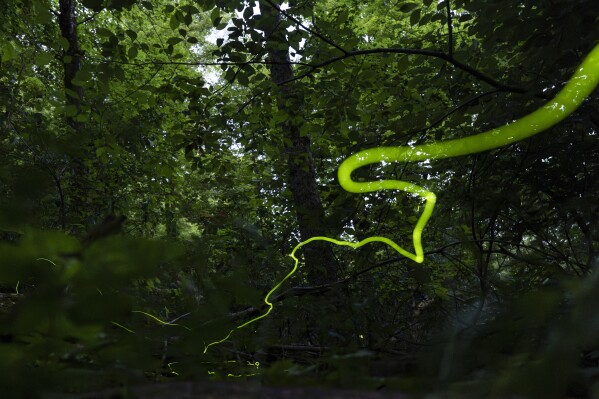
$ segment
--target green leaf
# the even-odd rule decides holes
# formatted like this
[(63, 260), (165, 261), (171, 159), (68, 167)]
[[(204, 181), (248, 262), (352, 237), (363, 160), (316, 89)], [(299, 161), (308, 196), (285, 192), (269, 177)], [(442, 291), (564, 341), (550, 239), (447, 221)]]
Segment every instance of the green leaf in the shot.
[(229, 82), (234, 82), (235, 78), (235, 70), (232, 68), (228, 68), (226, 71), (225, 75), (225, 79)]
[(256, 72), (253, 66), (249, 64), (245, 64), (247, 65), (242, 66), (242, 69), (247, 76), (251, 76), (255, 74)]
[(135, 5), (136, 0), (112, 0), (109, 7), (115, 10), (131, 9), (134, 3)]
[(173, 14), (170, 19), (169, 24), (170, 28), (174, 30), (178, 28), (180, 23), (177, 18), (176, 15), (177, 14)]
[(413, 10), (418, 7), (418, 4), (416, 3), (403, 3), (399, 8), (400, 11), (404, 13), (407, 13)]
[(77, 107), (74, 105), (69, 105), (64, 108), (64, 110), (65, 116), (70, 117), (74, 117), (76, 114), (77, 116), (78, 111)]
[(211, 13), (210, 15), (210, 19), (213, 20), (214, 20), (220, 17), (220, 12), (218, 8), (214, 8)]
[(14, 47), (12, 42), (8, 42), (3, 46), (2, 53), (2, 62), (6, 62), (11, 60), (16, 57), (16, 51)]
[(53, 22), (52, 15), (46, 4), (41, 3), (39, 2), (34, 2), (35, 16), (34, 21), (39, 24), (47, 24)]
[(410, 16), (410, 22), (411, 26), (413, 26), (417, 24), (419, 22), (420, 18), (420, 9), (417, 9), (413, 11)]
[(61, 36), (62, 37), (58, 38), (58, 43), (61, 49), (65, 51), (66, 51), (69, 49), (70, 45), (69, 41), (65, 38)]
[(141, 3), (143, 7), (147, 9), (148, 10), (153, 10), (153, 4), (148, 1), (142, 1)]
[(49, 53), (42, 53), (36, 57), (35, 62), (36, 66), (40, 67), (48, 64), (52, 61), (53, 57), (53, 55)]
[(284, 122), (288, 120), (289, 118), (289, 114), (283, 109), (279, 109), (274, 115), (274, 120), (275, 124), (279, 124)]
[(431, 18), (434, 14), (430, 12), (425, 14), (421, 17), (421, 18), (418, 24), (420, 25), (418, 26), (423, 26), (430, 22)]
[(183, 23), (185, 20), (183, 13), (179, 10), (178, 9), (175, 13), (177, 20), (181, 23)]
[(17, 56), (17, 51), (14, 47), (13, 43), (11, 42), (6, 42), (3, 47), (2, 50), (2, 62), (10, 61), (11, 60)]
[(82, 70), (78, 71), (74, 79), (74, 83), (79, 84), (87, 82), (91, 80), (92, 78), (92, 73), (88, 70)]
[(76, 91), (69, 89), (65, 89), (65, 91), (66, 95), (74, 99), (79, 99), (79, 95)]
[(103, 7), (103, 0), (83, 0), (82, 3), (84, 6), (96, 12), (100, 12)]
[(442, 286), (435, 286), (434, 289), (434, 291), (437, 296), (438, 297), (443, 300), (448, 300), (450, 299), (448, 289)]
[(175, 46), (173, 45), (175, 45), (185, 40), (179, 37), (171, 37), (167, 40), (167, 44)]
[(182, 10), (190, 14), (198, 14), (200, 13), (199, 9), (192, 5), (185, 5), (180, 7)]
[(398, 58), (396, 64), (399, 72), (402, 73), (406, 71), (409, 67), (411, 63), (408, 55), (402, 55), (402, 56)]
[(131, 30), (126, 30), (125, 33), (129, 36), (131, 40), (136, 40), (137, 38), (137, 33), (135, 31)]
[(100, 36), (106, 37), (110, 37), (114, 36), (114, 33), (110, 30), (105, 28), (99, 27), (97, 27), (96, 30), (96, 34)]
[(171, 178), (173, 175), (173, 169), (167, 164), (164, 163), (157, 167), (157, 171), (159, 174), (160, 175), (167, 178)]
[(179, 29), (179, 33), (181, 36), (186, 37), (187, 33), (187, 30), (183, 29)]
[(243, 13), (243, 19), (246, 21), (250, 19), (254, 14), (253, 7), (246, 7)]
[(165, 13), (172, 13), (175, 9), (175, 7), (173, 5), (169, 4), (170, 5), (166, 5), (164, 9)]
[(134, 47), (129, 48), (128, 53), (128, 57), (131, 59), (133, 59), (137, 57), (138, 53), (138, 48), (134, 46)]
[(244, 73), (240, 73), (237, 77), (237, 81), (242, 85), (244, 86), (248, 86), (249, 84), (249, 80), (248, 75)]
[(210, 17), (212, 21), (213, 26), (216, 27), (219, 25), (222, 19), (220, 12), (218, 8), (216, 8), (211, 12)]
[(88, 122), (89, 120), (89, 115), (87, 114), (80, 113), (74, 117), (74, 120), (77, 122)]
[(458, 20), (460, 22), (465, 22), (470, 20), (473, 19), (473, 15), (469, 13), (465, 13), (460, 16)]
[(446, 23), (446, 15), (443, 13), (439, 12), (432, 16), (432, 17), (430, 21), (433, 22), (437, 21), (437, 20), (441, 21), (442, 25)]
[(191, 37), (187, 37), (187, 42), (191, 44), (196, 44), (198, 43), (198, 39), (196, 37), (190, 36)]

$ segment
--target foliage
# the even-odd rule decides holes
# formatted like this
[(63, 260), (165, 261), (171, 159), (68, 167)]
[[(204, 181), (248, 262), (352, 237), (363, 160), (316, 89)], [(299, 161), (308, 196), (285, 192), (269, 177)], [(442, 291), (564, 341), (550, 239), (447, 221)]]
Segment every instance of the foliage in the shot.
[[(467, 157), (398, 165), (376, 165), (356, 171), (354, 177), (372, 180), (393, 176), (425, 186), (438, 195), (437, 208), (424, 234), (425, 264), (417, 265), (376, 244), (358, 249), (334, 248), (336, 280), (317, 287), (310, 285), (309, 269), (303, 268), (278, 292), (273, 313), (203, 354), (203, 347), (263, 311), (262, 298), (292, 267), (290, 252), (300, 239), (296, 210), (300, 209), (290, 187), (288, 126), (296, 126), (301, 137), (308, 137), (324, 216), (315, 222), (332, 237), (359, 240), (372, 235), (389, 236), (408, 246), (420, 203), (413, 197), (389, 192), (355, 195), (343, 191), (336, 182), (336, 167), (350, 154), (373, 146), (416, 144), (461, 137), (500, 126), (540, 107), (568, 80), (575, 66), (598, 41), (599, 3), (590, 0), (520, 1), (508, 6), (501, 0), (385, 1), (288, 1), (280, 9), (274, 1), (208, 0), (75, 0), (82, 63), (72, 83), (84, 93), (78, 104), (63, 81), (69, 44), (58, 24), (62, 0), (6, 0), (0, 3), (0, 183), (0, 391), (7, 398), (81, 392), (149, 380), (253, 378), (268, 383), (399, 389), (411, 393), (483, 396), (559, 397), (596, 395), (598, 358), (597, 279), (595, 269), (599, 263), (598, 100), (596, 91), (574, 115), (545, 133), (515, 145)], [(271, 75), (275, 50), (289, 52), (294, 80), (277, 84)], [(103, 229), (108, 215), (126, 215), (123, 231)]]

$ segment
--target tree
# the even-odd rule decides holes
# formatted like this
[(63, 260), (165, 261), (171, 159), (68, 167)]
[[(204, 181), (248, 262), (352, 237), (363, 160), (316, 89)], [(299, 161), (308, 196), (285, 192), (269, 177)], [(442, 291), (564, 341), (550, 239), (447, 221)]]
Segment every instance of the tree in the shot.
[[(282, 126), (284, 134), (285, 150), (288, 157), (288, 163), (289, 185), (296, 211), (301, 240), (304, 241), (312, 237), (326, 235), (326, 231), (320, 226), (324, 216), (324, 211), (317, 186), (315, 169), (311, 146), (311, 136), (301, 129), (304, 117), (301, 112), (296, 112), (302, 109), (303, 98), (301, 90), (293, 88), (292, 84), (284, 84), (293, 81), (294, 77), (289, 58), (289, 46), (284, 29), (288, 24), (282, 24), (282, 16), (279, 7), (276, 3), (269, 3), (264, 11), (264, 17), (271, 23), (273, 28), (264, 31), (270, 71), (273, 82), (280, 87), (277, 101), (279, 112), (288, 115)], [(327, 246), (318, 243), (305, 249), (305, 262), (309, 283), (316, 285), (334, 281), (336, 274), (336, 263), (331, 251)]]
[[(50, 392), (77, 392), (142, 381), (236, 376), (284, 385), (307, 384), (369, 389), (398, 387), (409, 393), (449, 392), (456, 395), (545, 397), (588, 396), (594, 389), (593, 367), (596, 363), (596, 268), (598, 256), (597, 127), (599, 123), (596, 89), (573, 115), (545, 132), (516, 144), (467, 156), (407, 163), (383, 162), (358, 169), (351, 175), (356, 181), (405, 180), (437, 193), (437, 207), (423, 234), (425, 263), (416, 264), (383, 245), (371, 244), (355, 249), (316, 242), (305, 246), (298, 271), (280, 286), (276, 286), (294, 267), (288, 255), (297, 243), (316, 235), (357, 242), (373, 235), (390, 237), (408, 249), (423, 202), (400, 191), (376, 191), (362, 195), (345, 192), (336, 182), (337, 167), (351, 154), (374, 147), (416, 145), (460, 138), (501, 126), (541, 107), (557, 93), (596, 42), (599, 5), (589, 0), (554, 0), (550, 5), (524, 1), (509, 7), (499, 0), (274, 2), (270, 1), (5, 0), (0, 7), (0, 167), (0, 372), (0, 386), (14, 397)], [(263, 297), (271, 291), (272, 313), (256, 320), (269, 309)]]

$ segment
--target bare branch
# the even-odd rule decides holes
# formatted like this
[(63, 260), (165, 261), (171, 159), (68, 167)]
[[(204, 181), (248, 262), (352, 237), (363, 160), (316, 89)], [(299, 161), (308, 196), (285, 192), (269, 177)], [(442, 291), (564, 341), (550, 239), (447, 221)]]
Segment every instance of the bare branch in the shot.
[(82, 20), (78, 22), (77, 21), (77, 25), (80, 25), (88, 22), (92, 20), (98, 15), (100, 14), (100, 12), (96, 12), (89, 16), (89, 17)]
[[(457, 60), (442, 52), (432, 50), (404, 48), (377, 48), (373, 49), (369, 49), (352, 51), (340, 56), (332, 58), (321, 63), (309, 65), (310, 70), (287, 81), (279, 82), (280, 86), (303, 78), (315, 72), (316, 70), (347, 58), (365, 55), (380, 54), (396, 54), (419, 55), (441, 59), (451, 64), (457, 68), (471, 75), (493, 87), (501, 91), (523, 94), (528, 93), (528, 89), (503, 84), (475, 69)], [(538, 93), (534, 96), (545, 99), (550, 99), (549, 95), (542, 93)]]
[[(521, 87), (503, 84), (475, 69), (442, 52), (433, 50), (404, 48), (375, 48), (345, 52), (344, 54), (316, 64), (297, 62), (255, 61), (233, 62), (226, 61), (217, 62), (172, 62), (150, 61), (142, 63), (129, 63), (110, 60), (106, 60), (105, 62), (117, 63), (137, 66), (154, 65), (177, 65), (200, 66), (219, 66), (224, 65), (241, 66), (251, 64), (272, 65), (285, 63), (295, 65), (306, 66), (309, 70), (290, 79), (278, 83), (278, 85), (284, 85), (305, 78), (320, 69), (339, 61), (353, 57), (378, 54), (395, 54), (418, 55), (440, 59), (486, 83), (499, 91), (523, 94), (529, 93), (531, 91)], [(540, 92), (534, 94), (535, 98), (550, 99), (550, 95)]]

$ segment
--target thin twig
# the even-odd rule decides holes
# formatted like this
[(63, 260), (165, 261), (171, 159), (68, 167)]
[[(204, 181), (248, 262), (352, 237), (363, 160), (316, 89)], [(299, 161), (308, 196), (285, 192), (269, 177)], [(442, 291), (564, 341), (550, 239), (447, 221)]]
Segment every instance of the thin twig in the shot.
[(100, 12), (96, 12), (89, 17), (81, 21), (77, 22), (77, 26), (78, 26), (85, 23), (90, 21), (94, 19)]
[[(471, 75), (493, 87), (502, 91), (523, 94), (530, 92), (524, 88), (503, 84), (475, 69), (457, 60), (442, 52), (432, 50), (404, 48), (377, 48), (370, 49), (351, 51), (318, 64), (314, 64), (310, 65), (310, 70), (291, 79), (279, 83), (279, 85), (287, 84), (293, 81), (301, 79), (313, 73), (317, 70), (341, 60), (364, 55), (383, 54), (396, 54), (419, 55), (441, 59), (451, 64), (457, 68)], [(548, 99), (551, 97), (544, 93), (535, 93), (534, 96), (539, 98)]]
[[(231, 65), (241, 66), (251, 64), (273, 65), (285, 63), (293, 65), (306, 66), (309, 70), (290, 79), (278, 83), (278, 85), (285, 85), (295, 81), (300, 80), (312, 74), (316, 71), (334, 63), (349, 58), (366, 55), (383, 54), (396, 54), (419, 55), (441, 59), (495, 88), (501, 91), (523, 94), (530, 93), (528, 89), (501, 83), (479, 71), (457, 60), (442, 52), (433, 50), (405, 48), (374, 48), (347, 52), (344, 54), (316, 64), (297, 62), (250, 61), (238, 62), (176, 62), (170, 61), (166, 62), (152, 61), (141, 63), (130, 63), (107, 60), (103, 62), (109, 62), (139, 66), (151, 64), (158, 65), (177, 65), (200, 66)], [(536, 98), (551, 99), (550, 95), (542, 92), (533, 94)]]

